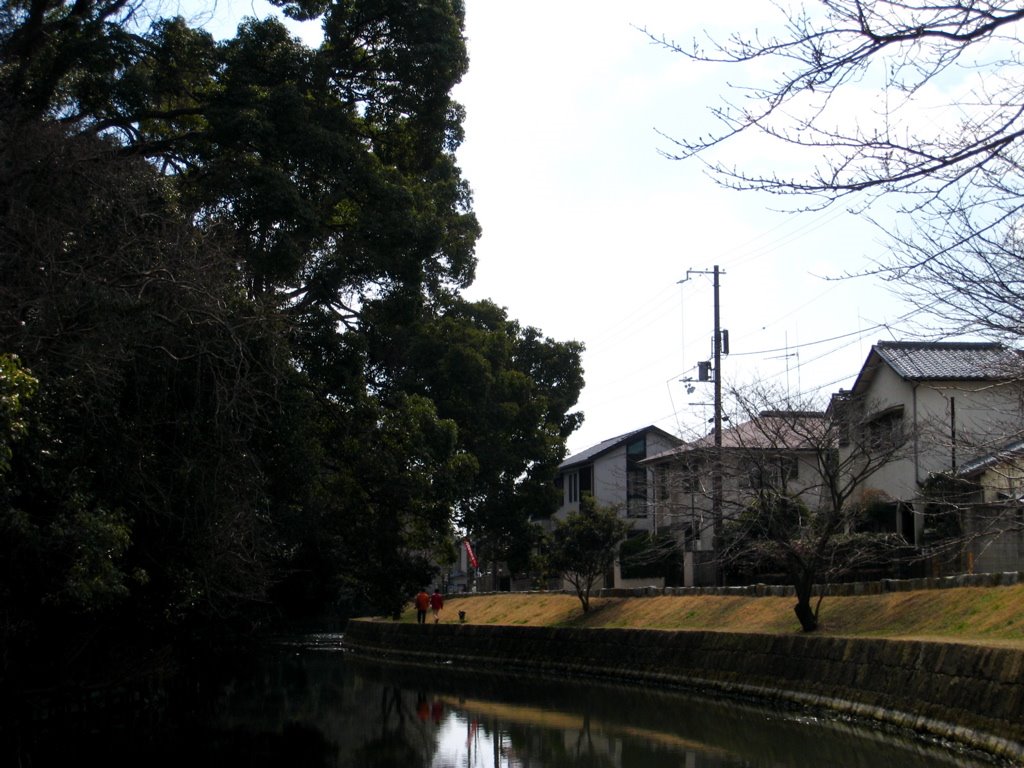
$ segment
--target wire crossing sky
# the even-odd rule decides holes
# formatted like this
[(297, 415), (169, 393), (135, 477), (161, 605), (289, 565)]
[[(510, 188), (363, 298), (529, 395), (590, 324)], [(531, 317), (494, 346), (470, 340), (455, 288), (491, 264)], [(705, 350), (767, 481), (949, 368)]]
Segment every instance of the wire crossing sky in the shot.
[[(475, 193), (475, 209), (483, 227), (477, 281), (469, 294), (508, 307), (511, 315), (555, 338), (584, 341), (586, 386), (579, 403), (586, 422), (569, 441), (570, 453), (648, 424), (691, 437), (706, 431), (713, 385), (680, 381), (697, 375), (697, 362), (712, 358), (713, 292), (709, 273), (681, 282), (688, 272), (720, 267), (720, 325), (730, 331), (730, 352), (722, 364), (723, 384), (766, 380), (795, 399), (802, 395), (826, 402), (830, 393), (851, 385), (873, 342), (900, 336), (907, 308), (877, 279), (828, 280), (867, 268), (884, 250), (884, 232), (840, 207), (798, 214), (777, 210), (789, 200), (721, 189), (704, 174), (701, 162), (667, 160), (672, 135), (694, 135), (712, 127), (708, 111), (736, 73), (700, 66), (653, 43), (643, 30), (682, 42), (702, 35), (707, 28), (724, 37), (735, 19), (750, 27), (777, 21), (772, 3), (755, 0), (714, 7), (643, 0), (629, 4), (567, 0), (557, 3), (467, 0), (467, 33), (471, 70), (454, 95), (467, 108), (466, 141), (459, 153), (460, 164)], [(738, 165), (763, 148), (750, 141), (728, 145)], [(785, 173), (793, 159), (778, 155), (779, 171)]]

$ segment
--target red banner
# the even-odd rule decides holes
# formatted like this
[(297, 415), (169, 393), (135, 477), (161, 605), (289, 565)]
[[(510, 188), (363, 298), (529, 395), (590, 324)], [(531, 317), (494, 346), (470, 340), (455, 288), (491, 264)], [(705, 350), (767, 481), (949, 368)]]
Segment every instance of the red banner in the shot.
[(464, 539), (463, 543), (471, 565), (475, 570), (478, 566), (478, 562), (468, 539)]

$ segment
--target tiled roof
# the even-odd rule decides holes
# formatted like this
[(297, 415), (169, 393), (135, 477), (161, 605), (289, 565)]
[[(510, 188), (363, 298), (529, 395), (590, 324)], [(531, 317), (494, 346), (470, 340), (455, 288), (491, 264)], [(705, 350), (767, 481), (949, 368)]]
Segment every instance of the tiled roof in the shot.
[(569, 465), (587, 462), (605, 451), (617, 445), (636, 433), (628, 433), (624, 435), (617, 436), (585, 449), (565, 459), (559, 466), (564, 467)]
[(968, 343), (946, 342), (941, 343), (880, 341), (872, 349), (899, 375), (907, 380), (938, 379), (1003, 379), (1018, 371), (1021, 361), (1018, 353), (996, 343)]
[(873, 346), (852, 387), (852, 393), (862, 393), (867, 390), (883, 364), (888, 366), (899, 376), (907, 381), (950, 380), (998, 381), (1010, 379), (1024, 371), (1024, 359), (1019, 352), (997, 343), (979, 342), (933, 342), (879, 341)]
[[(819, 412), (774, 411), (764, 413), (752, 420), (722, 430), (722, 448), (726, 450), (732, 449), (755, 450), (812, 450), (818, 448), (824, 432), (825, 415)], [(713, 433), (696, 440), (649, 458), (648, 463), (670, 457), (683, 455), (691, 451), (714, 448), (715, 443)]]
[(987, 469), (1005, 461), (1009, 461), (1024, 454), (1024, 440), (1015, 440), (996, 451), (979, 457), (958, 467), (956, 473), (957, 477), (972, 477)]

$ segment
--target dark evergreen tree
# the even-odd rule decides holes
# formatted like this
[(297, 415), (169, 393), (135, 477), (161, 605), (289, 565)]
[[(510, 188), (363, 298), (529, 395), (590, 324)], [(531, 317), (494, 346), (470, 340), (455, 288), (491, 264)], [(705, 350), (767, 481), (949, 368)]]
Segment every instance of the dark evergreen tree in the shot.
[[(130, 624), (159, 638), (217, 623), (250, 627), (280, 606), (306, 613), (346, 601), (359, 610), (392, 611), (450, 550), (453, 521), (519, 541), (528, 511), (546, 508), (552, 472), (579, 417), (569, 413), (582, 384), (578, 345), (554, 343), (489, 304), (468, 305), (458, 295), (473, 280), (478, 227), (454, 154), (462, 138), (462, 109), (449, 95), (468, 65), (458, 0), (362, 0), (281, 4), (289, 17), (322, 20), (324, 43), (306, 47), (276, 19), (245, 19), (231, 38), (219, 41), (182, 18), (162, 18), (157, 7), (110, 0), (0, 0), (0, 355), (38, 382), (38, 392), (5, 427), (2, 446), (5, 470), (0, 506), (5, 650), (27, 647), (59, 623), (61, 652), (102, 647), (100, 633)], [(479, 356), (487, 370), (478, 383), (459, 376), (459, 360)]]

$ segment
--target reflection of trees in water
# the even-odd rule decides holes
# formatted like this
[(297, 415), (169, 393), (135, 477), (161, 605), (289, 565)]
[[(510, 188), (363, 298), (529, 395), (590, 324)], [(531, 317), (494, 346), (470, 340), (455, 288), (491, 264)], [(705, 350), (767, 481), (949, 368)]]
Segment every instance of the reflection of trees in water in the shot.
[(591, 727), (591, 716), (588, 702), (583, 714), (583, 720), (577, 736), (575, 747), (570, 765), (577, 766), (615, 766), (616, 762), (613, 758), (616, 746), (605, 737), (599, 735), (596, 740)]
[(930, 768), (993, 765), (928, 743), (890, 742), (884, 731), (866, 733), (862, 724), (811, 720), (779, 706), (770, 711), (735, 700), (709, 699), (693, 694), (558, 680), (490, 675), (480, 671), (361, 665), (338, 654), (289, 654), (274, 657), (258, 668), (239, 668), (203, 707), (191, 700), (186, 719), (167, 723), (160, 738), (147, 729), (95, 732), (91, 744), (85, 734), (62, 732), (60, 739), (51, 739), (19, 764), (46, 765), (84, 764), (169, 766), (210, 765), (259, 767), (289, 765), (334, 768), (423, 768), (427, 766), (493, 768), (717, 768), (747, 765)]
[(509, 744), (510, 752), (520, 758), (523, 765), (555, 766), (569, 768), (616, 768), (624, 764), (617, 761), (618, 745), (600, 733), (596, 734), (590, 729), (590, 715), (585, 712), (578, 728), (541, 728), (529, 725), (494, 723), (496, 743), (500, 741)]
[(341, 768), (419, 768), (430, 764), (437, 749), (437, 727), (428, 719), (424, 722), (419, 716), (419, 696), (399, 677), (393, 680), (378, 680), (355, 676), (338, 655), (313, 653), (271, 658), (253, 674), (235, 681), (224, 689), (217, 707), (218, 713), (214, 727), (222, 731), (245, 730), (254, 741), (261, 734), (280, 732), (284, 723), (286, 729), (301, 729), (318, 736), (328, 758), (309, 761), (282, 761), (282, 765), (329, 765)]
[(427, 765), (426, 757), (412, 742), (406, 732), (406, 728), (409, 718), (401, 690), (396, 687), (386, 687), (381, 689), (380, 723), (380, 735), (365, 742), (355, 750), (354, 756), (358, 765), (364, 765), (368, 768), (414, 768)]
[[(424, 768), (438, 762), (443, 716), (455, 713), (467, 732), (445, 747), (460, 746), (459, 767), (471, 747), (477, 766), (549, 768), (663, 768), (712, 768), (750, 764), (843, 766), (847, 768), (911, 768), (980, 765), (963, 755), (949, 762), (924, 745), (918, 755), (911, 746), (869, 745), (870, 737), (854, 724), (820, 722), (810, 727), (803, 717), (787, 716), (783, 706), (771, 712), (733, 700), (718, 700), (654, 689), (575, 684), (563, 680), (514, 678), (452, 668), (442, 670), (362, 664), (331, 654), (280, 658), (252, 683), (236, 685), (218, 723), (218, 738), (229, 732), (246, 733), (276, 756), (287, 746), (303, 759), (285, 761), (280, 764), (365, 768)], [(267, 765), (239, 737), (231, 737), (247, 761), (224, 759), (223, 764)], [(471, 746), (474, 727), (479, 736)]]
[(457, 687), (461, 694), (448, 700), (460, 716), (479, 723), (501, 744), (500, 757), (470, 765), (554, 768), (632, 768), (734, 768), (751, 764), (784, 766), (825, 765), (847, 768), (923, 768), (980, 766), (990, 764), (927, 742), (904, 741), (880, 726), (841, 720), (777, 704), (771, 710), (739, 699), (714, 699), (694, 693), (588, 683), (578, 685), (564, 680), (493, 677), (477, 672), (460, 680), (453, 673), (437, 680), (436, 685)]

